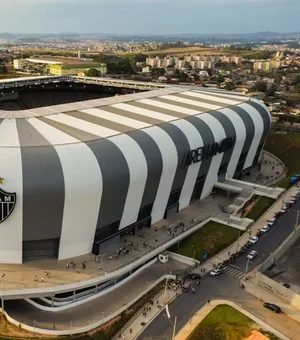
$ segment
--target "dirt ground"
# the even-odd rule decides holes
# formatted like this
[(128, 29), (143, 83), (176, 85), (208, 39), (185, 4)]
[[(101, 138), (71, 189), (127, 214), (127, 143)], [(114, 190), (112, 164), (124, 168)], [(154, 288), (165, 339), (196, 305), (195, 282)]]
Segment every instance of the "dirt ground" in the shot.
[(251, 335), (247, 338), (243, 340), (268, 340), (270, 339), (258, 331), (257, 330), (253, 330), (251, 333)]

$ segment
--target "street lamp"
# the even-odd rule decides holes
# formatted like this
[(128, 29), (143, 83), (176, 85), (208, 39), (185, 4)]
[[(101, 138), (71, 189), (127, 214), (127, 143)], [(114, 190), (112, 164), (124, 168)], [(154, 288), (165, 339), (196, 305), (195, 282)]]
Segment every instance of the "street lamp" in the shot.
[(174, 320), (174, 324), (170, 319), (170, 317), (166, 316), (168, 315), (163, 314), (169, 321), (173, 328), (172, 339), (173, 340), (175, 340), (176, 330), (177, 316), (175, 316)]
[(245, 274), (247, 274), (250, 260), (251, 259), (247, 258), (246, 269), (245, 270)]

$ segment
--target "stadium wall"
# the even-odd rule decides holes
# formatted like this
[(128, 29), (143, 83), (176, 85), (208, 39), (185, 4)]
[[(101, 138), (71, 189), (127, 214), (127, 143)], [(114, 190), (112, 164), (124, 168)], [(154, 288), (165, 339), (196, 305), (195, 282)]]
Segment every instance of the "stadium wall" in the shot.
[[(192, 199), (201, 199), (209, 195), (217, 181), (229, 177), (236, 177), (256, 165), (270, 127), (270, 115), (264, 104), (252, 99), (246, 103), (176, 120), (110, 137), (83, 142), (60, 127), (58, 118), (51, 118), (51, 124), (40, 118), (0, 120), (0, 132), (2, 143), (0, 148), (1, 174), (5, 179), (2, 189), (10, 192), (12, 182), (17, 193), (17, 202), (12, 216), (1, 227), (0, 262), (20, 263), (36, 247), (36, 256), (41, 248), (52, 249), (48, 254), (61, 259), (70, 258), (91, 252), (95, 243), (129, 228), (138, 222), (148, 220), (152, 224), (188, 206)], [(187, 154), (196, 149), (203, 147), (209, 150), (214, 143), (220, 143), (227, 139), (235, 141), (222, 152), (211, 153), (196, 162), (186, 163)], [(89, 137), (95, 127), (87, 124)], [(68, 121), (73, 122), (74, 118), (70, 116)], [(128, 104), (117, 104), (121, 108)]]

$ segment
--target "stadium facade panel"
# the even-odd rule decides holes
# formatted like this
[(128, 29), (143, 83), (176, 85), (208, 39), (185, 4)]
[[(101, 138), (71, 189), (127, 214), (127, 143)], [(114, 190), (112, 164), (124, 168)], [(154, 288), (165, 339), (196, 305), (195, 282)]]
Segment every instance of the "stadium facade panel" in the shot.
[(103, 248), (118, 241), (120, 233), (137, 228), (149, 226), (180, 211), (189, 205), (192, 200), (199, 200), (210, 194), (216, 182), (229, 178), (237, 178), (259, 165), (259, 159), (270, 125), (270, 115), (266, 107), (259, 101), (231, 93), (186, 87), (173, 87), (165, 89), (86, 102), (75, 105), (64, 105), (30, 110), (18, 111), (18, 118), (6, 118), (5, 111), (0, 111), (0, 202), (2, 210), (0, 228), (0, 263), (20, 263), (25, 260), (51, 257), (61, 259), (70, 258), (92, 252), (96, 254)]

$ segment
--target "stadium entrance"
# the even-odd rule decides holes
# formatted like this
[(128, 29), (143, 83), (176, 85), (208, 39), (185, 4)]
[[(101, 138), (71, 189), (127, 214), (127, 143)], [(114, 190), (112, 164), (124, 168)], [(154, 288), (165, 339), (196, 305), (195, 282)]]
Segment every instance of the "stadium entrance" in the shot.
[[(126, 238), (133, 235), (140, 235), (142, 238), (142, 234), (139, 234), (139, 230), (143, 229), (145, 227), (150, 228), (151, 226), (151, 217), (149, 217), (132, 224), (125, 228), (114, 233), (114, 234), (107, 237), (103, 237), (105, 231), (101, 229), (97, 230), (95, 236), (94, 240), (92, 253), (98, 256), (100, 252), (112, 246), (120, 243), (121, 239), (121, 238), (125, 241)], [(118, 223), (119, 225), (119, 220)], [(105, 229), (107, 228), (102, 228)]]

